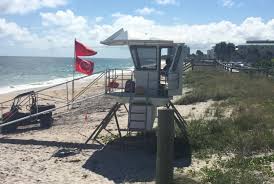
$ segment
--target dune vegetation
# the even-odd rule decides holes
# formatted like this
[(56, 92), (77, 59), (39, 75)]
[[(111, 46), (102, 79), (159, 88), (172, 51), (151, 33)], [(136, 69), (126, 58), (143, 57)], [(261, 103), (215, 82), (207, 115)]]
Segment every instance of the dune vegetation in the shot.
[[(204, 167), (198, 172), (192, 172), (193, 175), (199, 177), (202, 183), (262, 183), (269, 182), (273, 179), (274, 173), (272, 166), (274, 162), (274, 155), (273, 151), (274, 145), (274, 81), (272, 78), (253, 74), (237, 73), (231, 73), (215, 70), (209, 70), (205, 71), (193, 71), (186, 74), (184, 81), (185, 87), (192, 89), (175, 103), (179, 105), (184, 105), (193, 104), (210, 100), (216, 101), (215, 105), (209, 109), (207, 113), (201, 118), (188, 121), (188, 130), (193, 152), (195, 158), (206, 160), (213, 155), (218, 155), (213, 164)], [(232, 112), (228, 115), (226, 113), (229, 109)]]

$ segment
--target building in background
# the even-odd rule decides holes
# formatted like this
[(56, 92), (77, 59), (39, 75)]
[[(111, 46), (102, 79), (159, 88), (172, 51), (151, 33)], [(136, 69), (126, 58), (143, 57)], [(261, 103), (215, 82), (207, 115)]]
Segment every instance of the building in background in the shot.
[(207, 59), (215, 59), (215, 55), (214, 46), (212, 49), (208, 50), (207, 51)]
[(189, 48), (186, 44), (185, 47), (186, 45), (185, 51), (187, 56), (190, 56), (190, 46)]
[(252, 41), (247, 41), (246, 44), (238, 45), (237, 48), (237, 55), (246, 62), (253, 63), (259, 60), (264, 59), (268, 60), (272, 58), (274, 58), (274, 40), (250, 40)]

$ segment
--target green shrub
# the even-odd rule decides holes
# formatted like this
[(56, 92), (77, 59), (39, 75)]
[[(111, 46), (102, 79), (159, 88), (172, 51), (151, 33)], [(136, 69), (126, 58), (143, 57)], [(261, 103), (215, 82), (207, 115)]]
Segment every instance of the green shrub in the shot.
[(202, 181), (203, 183), (220, 184), (261, 184), (265, 183), (266, 179), (260, 174), (257, 174), (257, 175), (252, 172), (245, 170), (238, 169), (234, 169), (224, 170), (216, 168), (211, 169), (205, 168), (206, 169), (202, 169), (203, 176)]
[(252, 107), (248, 109), (245, 109), (245, 111), (241, 113), (235, 113), (233, 118), (223, 118), (219, 114), (217, 119), (208, 120), (204, 119), (194, 120), (189, 123), (188, 129), (190, 140), (193, 150), (198, 152), (204, 150), (208, 150), (209, 153), (216, 152), (214, 153), (223, 152), (231, 152), (242, 155), (252, 155), (261, 152), (266, 152), (274, 148), (274, 135), (272, 129), (269, 128), (269, 123), (265, 117), (255, 114)]

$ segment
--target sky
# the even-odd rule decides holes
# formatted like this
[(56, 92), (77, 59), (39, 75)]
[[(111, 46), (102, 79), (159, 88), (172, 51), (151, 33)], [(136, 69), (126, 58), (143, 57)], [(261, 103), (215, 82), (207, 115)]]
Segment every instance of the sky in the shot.
[(99, 52), (95, 57), (116, 58), (122, 58), (129, 57), (128, 51), (127, 47), (111, 48), (101, 45), (100, 42), (121, 28), (128, 30), (130, 39), (166, 39), (187, 44), (194, 53), (198, 48), (204, 52), (215, 44), (221, 41), (233, 42), (237, 45), (243, 43), (247, 40), (256, 39), (274, 39), (274, 15), (273, 10), (274, 4), (274, 0), (158, 0), (55, 0), (0, 0), (0, 55), (9, 56), (34, 56), (73, 57), (74, 38)]

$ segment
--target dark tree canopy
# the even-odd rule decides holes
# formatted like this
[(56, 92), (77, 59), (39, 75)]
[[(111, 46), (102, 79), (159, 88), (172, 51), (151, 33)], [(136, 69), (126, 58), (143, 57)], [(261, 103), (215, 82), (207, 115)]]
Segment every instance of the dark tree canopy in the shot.
[(231, 60), (231, 58), (235, 51), (235, 47), (236, 48), (234, 44), (232, 43), (221, 42), (217, 44), (216, 43), (216, 47), (215, 45), (214, 51), (216, 55), (217, 59), (224, 61), (227, 60)]
[(204, 54), (201, 50), (197, 50), (196, 53), (197, 56), (203, 56)]

